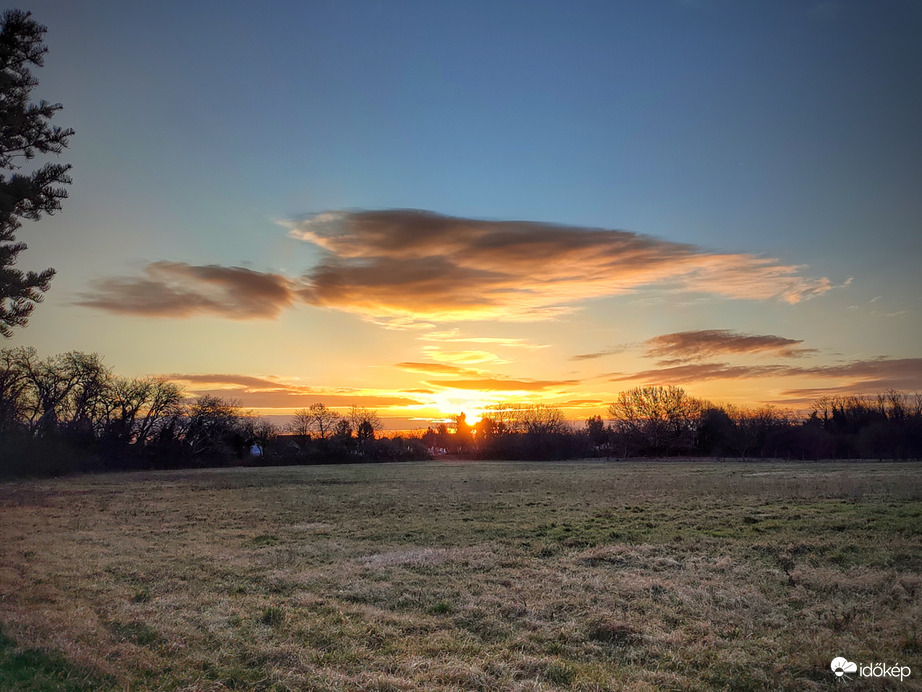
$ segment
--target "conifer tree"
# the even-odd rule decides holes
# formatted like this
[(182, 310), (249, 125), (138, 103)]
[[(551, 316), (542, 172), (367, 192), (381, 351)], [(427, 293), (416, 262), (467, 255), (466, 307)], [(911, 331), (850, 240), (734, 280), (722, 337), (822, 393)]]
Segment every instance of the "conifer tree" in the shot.
[(50, 120), (63, 106), (41, 100), (37, 104), (30, 101), (31, 91), (39, 83), (29, 68), (42, 66), (47, 49), (42, 40), (47, 28), (33, 20), (30, 13), (14, 9), (4, 11), (0, 20), (0, 335), (11, 337), (13, 327), (26, 325), (30, 315), (49, 287), (55, 271), (50, 268), (40, 272), (24, 272), (15, 268), (18, 256), (27, 246), (15, 238), (23, 220), (37, 220), (60, 209), (67, 192), (63, 186), (71, 182), (69, 175), (70, 165), (50, 162), (39, 165), (32, 163), (36, 155), (60, 155), (74, 130), (51, 125)]

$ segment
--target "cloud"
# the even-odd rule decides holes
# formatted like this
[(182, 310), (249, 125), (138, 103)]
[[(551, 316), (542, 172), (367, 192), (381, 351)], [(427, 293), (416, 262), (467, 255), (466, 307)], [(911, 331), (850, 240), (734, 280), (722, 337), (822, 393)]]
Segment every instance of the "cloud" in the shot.
[(311, 393), (288, 390), (272, 391), (218, 388), (212, 389), (194, 389), (194, 395), (212, 395), (237, 401), (244, 408), (267, 409), (294, 409), (306, 407), (316, 403), (322, 403), (332, 408), (345, 408), (353, 405), (366, 408), (391, 407), (413, 407), (424, 403), (417, 399), (404, 396), (362, 393), (348, 394), (332, 394), (320, 392)]
[(652, 369), (615, 377), (611, 381), (632, 381), (639, 380), (651, 383), (685, 384), (711, 380), (734, 380), (773, 377), (795, 377), (801, 379), (823, 379), (844, 381), (831, 387), (801, 388), (786, 392), (794, 396), (801, 396), (810, 391), (848, 391), (879, 392), (891, 389), (915, 391), (922, 391), (922, 358), (895, 359), (882, 357), (836, 364), (801, 367), (774, 364), (768, 365), (730, 365), (726, 363), (695, 363)]
[(251, 390), (267, 390), (290, 389), (292, 385), (270, 379), (243, 375), (229, 374), (185, 374), (175, 373), (163, 376), (170, 381), (180, 381), (194, 386), (202, 384), (224, 386), (241, 387)]
[(596, 408), (607, 405), (608, 402), (598, 399), (576, 399), (560, 402), (559, 402), (558, 406), (565, 408)]
[(233, 319), (267, 319), (276, 317), (282, 309), (291, 305), (297, 296), (293, 282), (279, 274), (263, 273), (240, 267), (198, 266), (177, 262), (160, 261), (149, 264), (141, 277), (113, 277), (95, 280), (90, 291), (82, 295), (76, 304), (120, 314), (160, 317), (189, 317), (202, 314), (214, 314)]
[(809, 368), (790, 368), (790, 375), (797, 376), (847, 379), (851, 381), (843, 387), (859, 388), (863, 391), (883, 392), (890, 389), (922, 391), (922, 358), (909, 358), (897, 359), (882, 357), (872, 359), (852, 361), (847, 363)]
[(376, 319), (447, 321), (485, 319), (514, 321), (547, 319), (571, 311), (575, 303), (593, 298), (628, 293), (655, 286), (669, 291), (696, 292), (741, 299), (779, 299), (792, 303), (827, 292), (833, 286), (827, 278), (811, 279), (802, 276), (802, 268), (752, 254), (709, 252), (699, 247), (618, 230), (596, 229), (519, 221), (489, 221), (445, 216), (426, 211), (390, 210), (355, 212), (329, 212), (289, 225), (292, 236), (319, 246), (329, 254), (305, 276), (300, 295), (306, 302), (355, 312)]
[(547, 348), (547, 344), (532, 344), (521, 338), (493, 337), (468, 337), (462, 336), (459, 329), (444, 330), (429, 332), (418, 337), (422, 341), (433, 341), (447, 343), (469, 343), (494, 344), (502, 346), (527, 349), (532, 350)]
[(428, 380), (427, 384), (437, 387), (485, 392), (532, 392), (571, 387), (580, 384), (580, 380), (539, 380), (492, 378), (483, 378), (479, 379)]
[(477, 376), (482, 375), (483, 371), (460, 367), (439, 363), (403, 362), (396, 364), (396, 367), (409, 372), (426, 374), (443, 375), (464, 377)]
[(466, 365), (473, 365), (489, 363), (494, 364), (503, 364), (509, 362), (502, 359), (497, 355), (487, 351), (481, 350), (446, 351), (441, 349), (437, 346), (426, 346), (421, 350), (430, 358), (435, 361), (446, 363)]
[(596, 359), (615, 354), (622, 353), (629, 347), (625, 346), (619, 346), (619, 347), (597, 352), (573, 355), (570, 359), (572, 361), (579, 361)]
[(792, 358), (815, 352), (815, 349), (806, 349), (801, 347), (802, 341), (771, 335), (750, 335), (728, 330), (702, 330), (673, 333), (658, 336), (646, 341), (647, 353), (652, 356), (677, 360), (692, 360), (724, 354), (736, 354), (771, 353), (777, 356)]
[(211, 395), (238, 401), (242, 406), (263, 409), (294, 409), (308, 406), (315, 403), (323, 403), (331, 407), (347, 407), (353, 405), (372, 408), (377, 407), (398, 407), (417, 406), (424, 402), (410, 396), (417, 392), (316, 387), (287, 382), (278, 379), (235, 374), (174, 374), (163, 376), (172, 381), (185, 385), (192, 396)]
[(764, 377), (785, 374), (788, 369), (784, 366), (772, 365), (749, 366), (745, 365), (733, 366), (726, 363), (700, 363), (662, 367), (614, 377), (611, 382), (639, 380), (650, 383), (686, 384), (712, 380), (743, 379)]
[[(388, 210), (382, 211), (330, 212), (288, 225), (292, 236), (319, 246), (326, 255), (301, 278), (243, 268), (161, 261), (150, 263), (141, 275), (96, 279), (76, 304), (121, 314), (181, 318), (210, 313), (234, 319), (275, 318), (281, 310), (298, 302), (350, 311), (388, 328), (433, 328), (435, 322), (466, 320), (532, 321), (549, 319), (573, 311), (581, 301), (653, 288), (669, 292), (700, 293), (738, 299), (778, 299), (792, 303), (827, 292), (833, 286), (827, 278), (805, 278), (800, 267), (752, 254), (711, 252), (699, 247), (618, 230), (597, 229), (520, 221), (489, 221), (445, 216), (426, 211)], [(497, 341), (483, 337), (481, 342), (514, 345), (513, 340)], [(430, 332), (433, 341), (440, 332)]]

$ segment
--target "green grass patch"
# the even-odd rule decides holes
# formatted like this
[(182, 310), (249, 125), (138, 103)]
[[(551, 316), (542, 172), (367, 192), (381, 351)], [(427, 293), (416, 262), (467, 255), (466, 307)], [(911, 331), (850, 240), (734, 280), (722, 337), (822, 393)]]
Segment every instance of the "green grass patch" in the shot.
[(139, 646), (152, 647), (162, 644), (165, 640), (158, 632), (146, 623), (137, 621), (130, 622), (111, 622), (107, 624), (108, 629), (116, 638)]
[(7, 692), (93, 692), (116, 689), (113, 679), (92, 674), (73, 665), (60, 653), (36, 649), (17, 650), (15, 642), (5, 635), (0, 628), (0, 690)]

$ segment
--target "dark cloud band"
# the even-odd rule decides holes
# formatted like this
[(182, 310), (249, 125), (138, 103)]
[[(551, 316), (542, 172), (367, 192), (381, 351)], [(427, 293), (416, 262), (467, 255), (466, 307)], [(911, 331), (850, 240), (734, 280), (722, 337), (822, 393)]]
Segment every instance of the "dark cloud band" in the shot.
[(802, 356), (816, 351), (802, 348), (802, 341), (773, 335), (752, 335), (726, 330), (701, 330), (673, 333), (655, 337), (645, 342), (648, 355), (662, 358), (680, 360), (690, 360), (718, 355), (766, 353), (789, 358)]

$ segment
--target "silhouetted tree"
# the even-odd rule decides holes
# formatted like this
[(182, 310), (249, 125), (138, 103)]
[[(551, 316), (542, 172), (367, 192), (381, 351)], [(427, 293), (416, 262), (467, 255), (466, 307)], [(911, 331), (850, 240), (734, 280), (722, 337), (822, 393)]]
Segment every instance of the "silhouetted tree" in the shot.
[(22, 415), (25, 408), (28, 392), (28, 381), (25, 373), (21, 366), (24, 359), (28, 358), (35, 359), (35, 349), (17, 348), (19, 349), (3, 349), (0, 353), (0, 440), (9, 435), (21, 430), (23, 421)]
[(246, 442), (243, 424), (244, 415), (237, 401), (227, 401), (211, 395), (205, 395), (196, 399), (188, 409), (186, 423), (182, 436), (183, 441), (191, 456), (222, 462), (227, 460), (230, 455), (240, 453)]
[(626, 442), (626, 447), (642, 453), (660, 453), (691, 450), (693, 443), (692, 435), (701, 409), (701, 402), (688, 395), (680, 386), (646, 386), (620, 392), (616, 401), (609, 406), (608, 412), (615, 420), (615, 426)]
[(309, 409), (303, 408), (295, 411), (290, 421), (286, 427), (289, 432), (297, 436), (302, 445), (309, 438), (312, 430), (313, 421)]
[(278, 437), (279, 431), (278, 427), (266, 419), (249, 416), (243, 420), (243, 430), (245, 441), (250, 447), (250, 453), (253, 454), (252, 446), (256, 445), (259, 451), (259, 456), (263, 457), (263, 461), (270, 456), (268, 453), (271, 447)]
[(334, 431), (334, 437), (339, 440), (348, 440), (352, 438), (352, 426), (349, 420), (345, 418), (341, 418), (336, 424)]
[(60, 155), (74, 131), (51, 125), (50, 120), (63, 106), (42, 101), (37, 104), (30, 102), (31, 91), (38, 83), (29, 68), (42, 66), (48, 48), (42, 43), (46, 28), (32, 19), (30, 13), (14, 9), (4, 11), (0, 25), (0, 172), (0, 214), (0, 335), (11, 337), (13, 327), (26, 325), (30, 314), (48, 289), (55, 272), (50, 268), (40, 272), (24, 272), (14, 268), (19, 254), (28, 247), (14, 236), (24, 220), (37, 220), (60, 209), (67, 192), (63, 186), (70, 183), (69, 165), (48, 162), (28, 172), (23, 172), (23, 162), (31, 160), (38, 154)]
[(306, 408), (295, 411), (290, 427), (291, 431), (303, 438), (307, 438), (312, 433), (316, 433), (320, 439), (327, 439), (333, 436), (337, 425), (342, 416), (338, 413), (327, 407), (322, 403), (315, 403)]
[(18, 360), (17, 365), (28, 386), (21, 413), (28, 429), (33, 435), (44, 436), (57, 434), (66, 429), (73, 432), (82, 426), (84, 434), (92, 432), (92, 427), (99, 418), (109, 374), (98, 355), (70, 352), (39, 360), (33, 349), (18, 349), (15, 353)]
[(701, 412), (697, 430), (697, 448), (702, 455), (722, 457), (735, 451), (738, 433), (736, 424), (729, 414), (724, 408), (709, 406)]
[(353, 405), (350, 410), (349, 417), (349, 421), (353, 430), (359, 435), (361, 430), (365, 430), (363, 434), (367, 437), (369, 436), (373, 438), (375, 434), (381, 431), (383, 426), (377, 411), (359, 407)]
[(473, 441), (473, 429), (471, 425), (467, 423), (466, 414), (463, 412), (455, 417), (454, 425), (455, 429), (454, 440), (454, 446), (460, 452), (466, 451)]
[(753, 410), (744, 410), (740, 412), (737, 426), (740, 432), (739, 441), (740, 452), (743, 456), (754, 455), (761, 457), (789, 456), (785, 451), (789, 443), (781, 432), (791, 427), (796, 421), (796, 416), (791, 412), (771, 405), (767, 405)]
[(563, 434), (569, 432), (569, 426), (561, 409), (557, 407), (544, 404), (532, 404), (523, 406), (521, 410), (521, 427), (526, 434), (537, 435)]
[(114, 377), (109, 385), (106, 439), (111, 442), (143, 447), (152, 441), (166, 421), (182, 415), (182, 389), (174, 383), (158, 378), (130, 378)]

